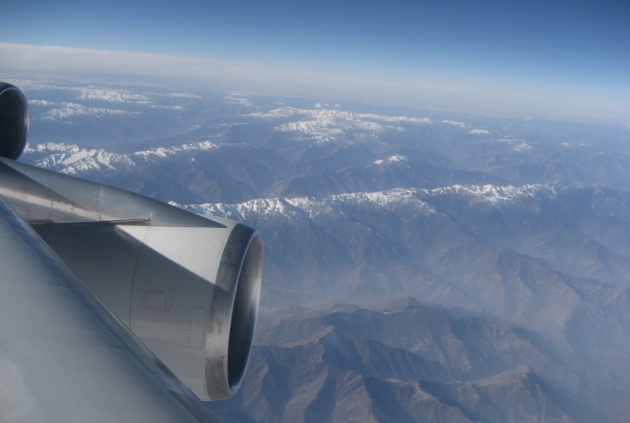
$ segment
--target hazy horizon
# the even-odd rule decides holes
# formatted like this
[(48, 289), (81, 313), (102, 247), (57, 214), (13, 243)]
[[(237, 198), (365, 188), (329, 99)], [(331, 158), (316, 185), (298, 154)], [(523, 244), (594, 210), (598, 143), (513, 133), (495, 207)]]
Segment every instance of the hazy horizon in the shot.
[(293, 96), (506, 116), (563, 118), (626, 123), (630, 114), (630, 78), (625, 71), (630, 67), (629, 30), (630, 6), (611, 2), (500, 2), (488, 1), (471, 3), (460, 1), (434, 2), (325, 2), (316, 4), (279, 1), (260, 3), (246, 1), (199, 3), (189, 0), (179, 4), (118, 1), (85, 5), (70, 0), (52, 5), (41, 2), (8, 2), (0, 20), (0, 72), (11, 75), (39, 71), (146, 76), (168, 78), (203, 88), (219, 88), (257, 93)]

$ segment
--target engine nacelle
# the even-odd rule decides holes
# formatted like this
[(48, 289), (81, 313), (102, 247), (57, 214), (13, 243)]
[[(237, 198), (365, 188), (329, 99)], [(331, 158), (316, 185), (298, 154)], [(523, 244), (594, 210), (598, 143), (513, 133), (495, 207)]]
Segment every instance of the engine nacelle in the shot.
[(3, 157), (15, 160), (20, 156), (24, 149), (26, 143), (29, 121), (29, 112), (27, 100), (21, 91), (13, 85), (0, 81), (0, 157)]
[(242, 380), (253, 338), (260, 292), (262, 265), (262, 243), (260, 235), (249, 226), (221, 219), (221, 227), (186, 227), (149, 225), (145, 222), (75, 223), (33, 223), (34, 227), (43, 239), (90, 289), (174, 374), (202, 399), (221, 399), (231, 396), (238, 388)]

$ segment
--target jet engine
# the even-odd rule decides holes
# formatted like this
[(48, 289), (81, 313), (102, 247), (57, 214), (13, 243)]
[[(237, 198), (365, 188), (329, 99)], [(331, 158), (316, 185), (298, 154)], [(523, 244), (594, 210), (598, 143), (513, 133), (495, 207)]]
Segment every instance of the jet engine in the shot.
[(0, 81), (0, 157), (4, 157), (15, 160), (20, 156), (25, 146), (28, 129), (29, 118), (28, 111), (28, 105), (25, 97), (21, 91), (13, 85)]
[(263, 247), (260, 233), (244, 224), (217, 218), (205, 218), (149, 198), (111, 187), (15, 162), (24, 148), (28, 123), (28, 108), (23, 94), (12, 85), (0, 82), (0, 109), (1, 153), (5, 158), (0, 158), (0, 194), (23, 220), (27, 222), (66, 265), (128, 330), (145, 346), (182, 382), (202, 399), (220, 399), (232, 395), (240, 386), (249, 356), (257, 315), (261, 283)]

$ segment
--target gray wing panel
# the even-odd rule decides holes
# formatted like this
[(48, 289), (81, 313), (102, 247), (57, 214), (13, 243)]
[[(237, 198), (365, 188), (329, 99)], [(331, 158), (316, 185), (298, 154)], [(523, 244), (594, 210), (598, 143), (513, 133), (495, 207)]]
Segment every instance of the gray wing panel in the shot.
[(192, 422), (215, 421), (198, 400), (166, 370), (116, 321), (42, 241), (27, 224), (22, 221), (0, 196), (0, 421), (5, 422)]

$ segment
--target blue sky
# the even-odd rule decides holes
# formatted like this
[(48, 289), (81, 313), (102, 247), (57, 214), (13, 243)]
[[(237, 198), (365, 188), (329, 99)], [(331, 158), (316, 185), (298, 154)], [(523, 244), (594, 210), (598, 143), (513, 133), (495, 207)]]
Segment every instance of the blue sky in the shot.
[[(375, 101), (384, 101), (384, 92), (391, 87), (390, 102), (412, 103), (414, 97), (436, 96), (436, 108), (449, 107), (448, 96), (454, 108), (474, 108), (477, 97), (481, 113), (488, 104), (521, 105), (517, 109), (580, 108), (583, 115), (612, 113), (630, 119), (630, 1), (495, 1), (452, 1), (357, 1), (222, 1), (182, 0), (177, 2), (108, 0), (103, 2), (4, 0), (0, 20), (0, 42), (183, 56), (254, 64), (272, 70), (303, 72), (306, 85), (329, 84), (333, 75), (340, 75), (338, 86), (348, 86), (348, 80), (356, 79), (355, 94), (374, 85)], [(418, 106), (431, 106), (426, 97)], [(462, 92), (460, 102), (455, 101), (457, 91)], [(365, 93), (359, 100), (371, 101)], [(405, 84), (416, 89), (404, 90)], [(313, 74), (328, 76), (321, 79)]]

